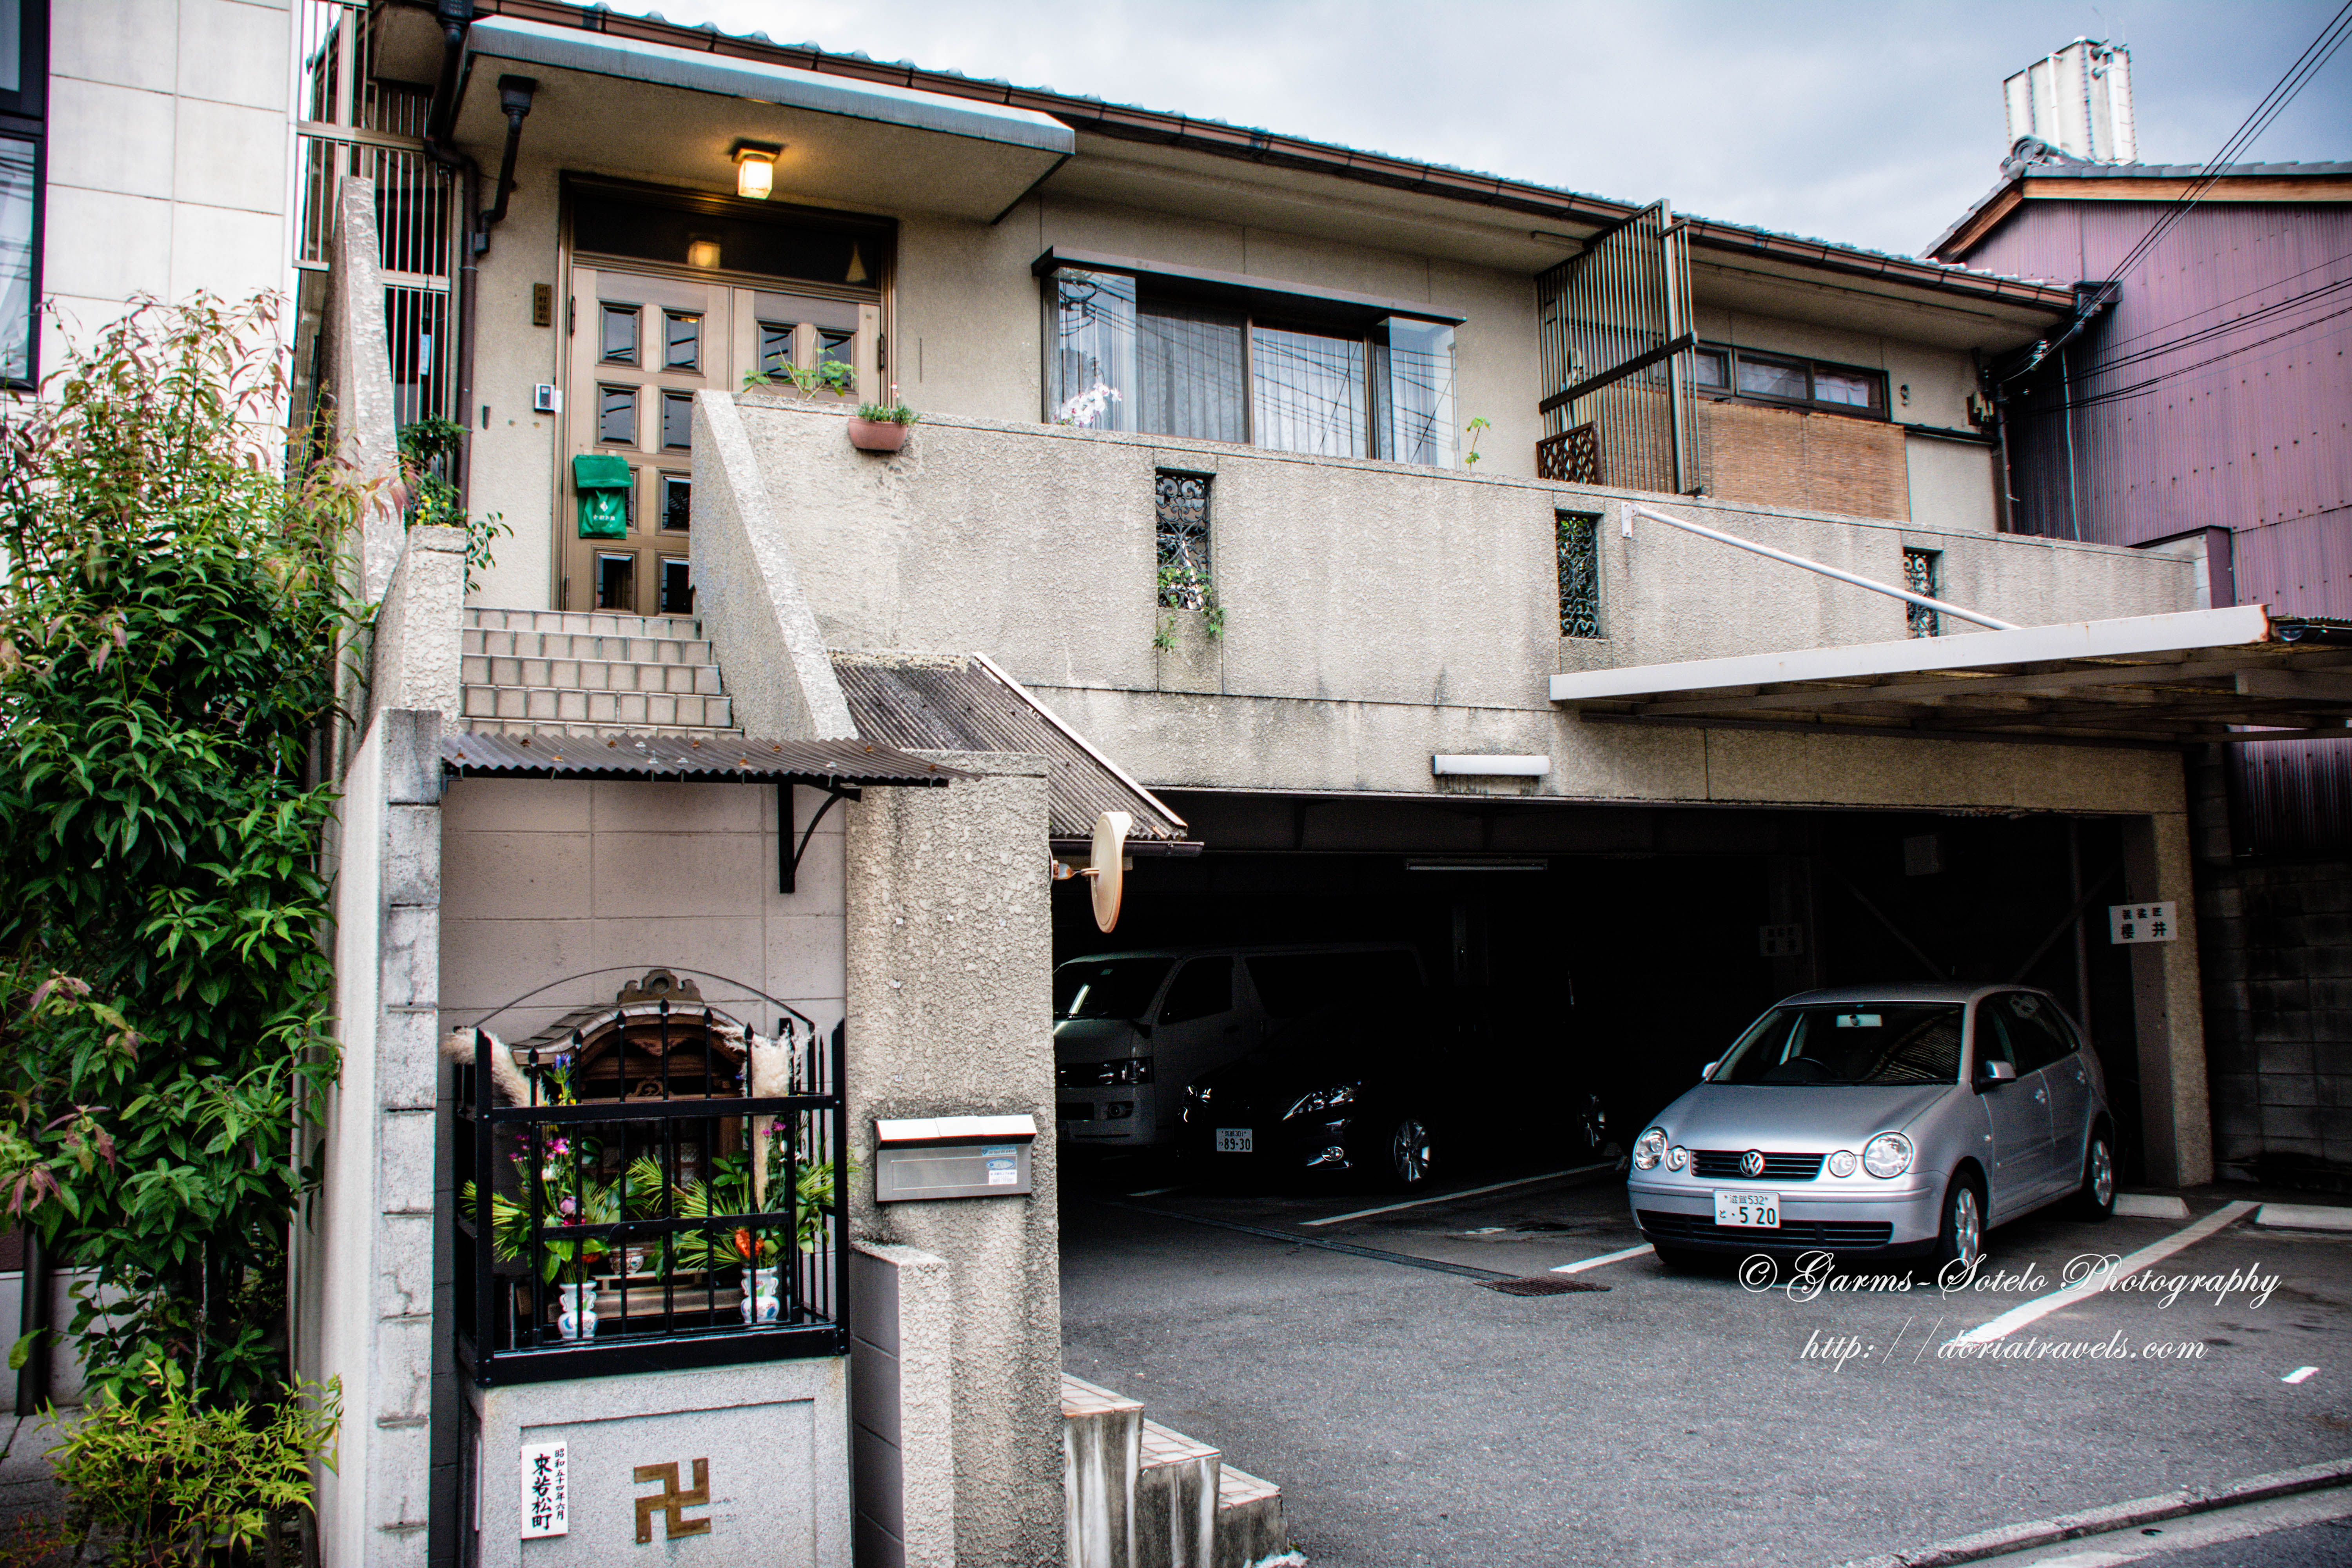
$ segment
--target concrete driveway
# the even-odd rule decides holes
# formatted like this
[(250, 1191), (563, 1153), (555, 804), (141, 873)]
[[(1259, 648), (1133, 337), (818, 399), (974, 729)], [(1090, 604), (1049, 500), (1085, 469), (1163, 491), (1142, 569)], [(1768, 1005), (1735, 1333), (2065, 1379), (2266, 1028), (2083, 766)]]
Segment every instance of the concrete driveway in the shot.
[[(1062, 1213), (1065, 1364), (1079, 1375), (1143, 1400), (1154, 1418), (1221, 1447), (1233, 1462), (1281, 1486), (1297, 1543), (1318, 1568), (1384, 1568), (1392, 1564), (1834, 1564), (2005, 1523), (2352, 1455), (2352, 1246), (2343, 1237), (2228, 1224), (2114, 1288), (2057, 1309), (1960, 1360), (1938, 1353), (1955, 1336), (2058, 1290), (2071, 1258), (2132, 1252), (2179, 1237), (2189, 1221), (2028, 1219), (1991, 1233), (1984, 1289), (1958, 1293), (1750, 1289), (1732, 1272), (1676, 1275), (1644, 1255), (1560, 1277), (1550, 1270), (1637, 1246), (1619, 1180), (1605, 1172), (1323, 1225), (1307, 1224), (1389, 1201), (1349, 1193), (1252, 1197), (1155, 1188), (1170, 1178), (1112, 1166), (1073, 1173)], [(1498, 1276), (1573, 1279), (1608, 1290), (1518, 1298), (1428, 1262)], [(2241, 1289), (2148, 1290), (2151, 1279), (2236, 1272)], [(2189, 1194), (2192, 1217), (2214, 1215), (2234, 1193)]]

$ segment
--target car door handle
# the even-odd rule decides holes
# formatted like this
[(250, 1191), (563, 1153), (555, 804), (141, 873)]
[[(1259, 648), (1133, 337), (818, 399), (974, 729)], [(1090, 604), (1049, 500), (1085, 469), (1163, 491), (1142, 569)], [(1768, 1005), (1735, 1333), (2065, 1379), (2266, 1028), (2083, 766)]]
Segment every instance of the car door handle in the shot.
[(2047, 1098), (2046, 1091), (2042, 1089), (2037, 1089), (2035, 1092), (2035, 1097), (2038, 1101), (2046, 1103)]

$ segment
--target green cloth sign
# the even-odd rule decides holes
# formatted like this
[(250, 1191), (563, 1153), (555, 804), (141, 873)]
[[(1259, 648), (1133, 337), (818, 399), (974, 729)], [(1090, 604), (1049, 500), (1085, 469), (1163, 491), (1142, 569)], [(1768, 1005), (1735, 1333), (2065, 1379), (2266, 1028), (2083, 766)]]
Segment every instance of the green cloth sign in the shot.
[(628, 498), (634, 480), (626, 460), (614, 454), (581, 454), (572, 458), (572, 477), (576, 493), (579, 537), (611, 540), (625, 537), (628, 530)]

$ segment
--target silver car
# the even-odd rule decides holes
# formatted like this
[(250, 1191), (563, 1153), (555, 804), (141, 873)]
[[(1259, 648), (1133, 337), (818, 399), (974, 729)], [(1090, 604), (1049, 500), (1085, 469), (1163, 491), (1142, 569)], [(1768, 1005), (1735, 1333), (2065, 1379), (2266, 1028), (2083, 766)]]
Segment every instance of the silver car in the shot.
[(1789, 1253), (1816, 1249), (1973, 1265), (1986, 1228), (2070, 1197), (2084, 1217), (2104, 1218), (2114, 1207), (2114, 1132), (2100, 1065), (2054, 997), (2012, 985), (1888, 985), (1800, 993), (1773, 1006), (1635, 1140), (1627, 1194), (1642, 1233), (1668, 1263), (1705, 1254)]

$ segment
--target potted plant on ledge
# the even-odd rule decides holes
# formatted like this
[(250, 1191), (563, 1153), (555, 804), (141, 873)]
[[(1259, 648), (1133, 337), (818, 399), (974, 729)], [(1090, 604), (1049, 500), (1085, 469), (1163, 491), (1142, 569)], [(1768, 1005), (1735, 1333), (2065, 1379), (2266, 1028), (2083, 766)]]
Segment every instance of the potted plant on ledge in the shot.
[(848, 423), (849, 437), (853, 446), (861, 451), (896, 453), (903, 447), (910, 426), (920, 417), (899, 399), (895, 383), (890, 389), (891, 398), (887, 404), (862, 403)]

